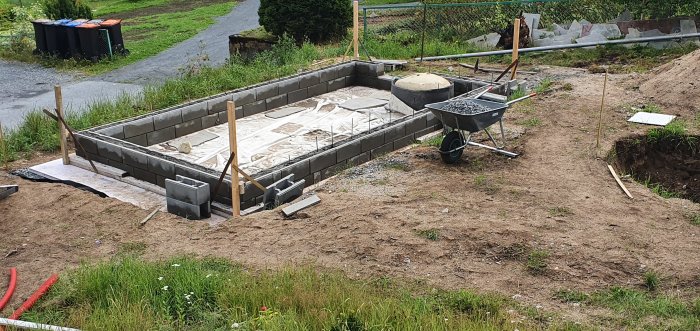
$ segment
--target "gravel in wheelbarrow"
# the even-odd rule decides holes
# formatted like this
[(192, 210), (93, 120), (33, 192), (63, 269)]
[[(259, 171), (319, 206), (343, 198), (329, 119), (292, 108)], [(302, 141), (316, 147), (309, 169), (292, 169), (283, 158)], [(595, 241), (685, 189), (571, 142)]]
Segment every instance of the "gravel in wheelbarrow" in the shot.
[(481, 113), (486, 112), (493, 110), (493, 109), (480, 104), (468, 99), (456, 100), (451, 100), (443, 106), (442, 110), (454, 113), (468, 115)]

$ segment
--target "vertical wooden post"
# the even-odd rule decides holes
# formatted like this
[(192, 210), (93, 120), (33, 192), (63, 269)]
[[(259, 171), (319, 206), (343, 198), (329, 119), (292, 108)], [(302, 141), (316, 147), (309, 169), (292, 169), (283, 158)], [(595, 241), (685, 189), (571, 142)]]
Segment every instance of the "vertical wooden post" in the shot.
[(607, 83), (608, 74), (607, 76), (607, 69), (605, 73), (605, 74), (603, 90), (601, 104), (601, 106), (599, 114), (599, 119), (597, 135), (596, 144), (596, 148), (598, 148), (600, 144), (600, 138), (602, 130), (602, 121), (603, 111), (605, 102), (605, 98)]
[(357, 61), (359, 58), (359, 0), (354, 0), (353, 3), (353, 41), (354, 53), (354, 57)]
[(8, 170), (8, 159), (7, 150), (6, 146), (2, 127), (2, 123), (0, 123), (0, 151), (2, 152), (3, 158), (3, 165), (5, 170)]
[[(67, 136), (67, 132), (65, 127), (61, 121), (59, 121), (59, 133), (61, 153), (62, 153), (63, 164), (66, 165), (70, 164), (70, 161), (68, 155)], [(55, 85), (54, 89), (55, 93), (56, 110), (60, 117), (65, 118), (63, 113), (63, 109), (62, 94), (60, 85)]]
[(231, 168), (231, 184), (232, 204), (233, 216), (240, 216), (240, 189), (238, 167), (237, 141), (236, 130), (236, 124), (235, 103), (232, 101), (227, 101), (227, 113), (229, 132), (229, 142), (230, 152), (234, 154), (232, 162), (233, 166)]
[[(512, 48), (512, 62), (515, 62), (519, 57), (520, 25), (520, 19), (515, 19), (514, 22), (513, 43)], [(513, 69), (512, 79), (515, 79), (516, 77), (517, 66), (516, 65)]]

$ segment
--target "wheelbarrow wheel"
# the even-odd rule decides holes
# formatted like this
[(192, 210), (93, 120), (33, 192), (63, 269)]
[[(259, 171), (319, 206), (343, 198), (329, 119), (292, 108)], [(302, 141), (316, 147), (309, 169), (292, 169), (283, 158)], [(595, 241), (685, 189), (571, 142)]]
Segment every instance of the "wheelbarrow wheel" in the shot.
[(444, 138), (440, 147), (441, 155), (442, 160), (447, 164), (452, 164), (456, 162), (461, 159), (463, 152), (464, 148), (458, 148), (464, 145), (464, 141), (461, 135), (456, 131), (450, 131)]

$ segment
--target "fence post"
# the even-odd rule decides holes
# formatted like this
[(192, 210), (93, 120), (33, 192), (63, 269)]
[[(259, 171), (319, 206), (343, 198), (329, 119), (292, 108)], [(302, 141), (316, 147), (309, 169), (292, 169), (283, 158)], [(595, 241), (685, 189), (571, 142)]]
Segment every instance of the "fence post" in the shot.
[[(520, 19), (515, 19), (514, 22), (513, 44), (512, 49), (512, 62), (514, 62), (519, 59), (520, 25)], [(517, 63), (516, 65), (513, 69), (512, 77), (511, 78), (512, 80), (516, 78), (517, 67)]]
[(359, 60), (359, 0), (354, 0), (353, 3), (353, 37), (354, 57), (355, 60)]
[(424, 53), (425, 37), (426, 33), (427, 15), (427, 3), (424, 2), (423, 19), (422, 29), (421, 48), (421, 62), (423, 61)]

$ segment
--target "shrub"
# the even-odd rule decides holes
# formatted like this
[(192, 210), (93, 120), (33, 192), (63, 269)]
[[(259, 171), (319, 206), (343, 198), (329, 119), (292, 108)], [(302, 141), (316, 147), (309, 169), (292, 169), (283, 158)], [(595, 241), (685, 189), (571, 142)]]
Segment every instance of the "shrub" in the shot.
[(92, 11), (88, 5), (78, 0), (46, 0), (44, 3), (44, 12), (46, 16), (52, 19), (56, 19), (71, 18), (76, 19), (80, 18), (91, 19), (93, 18)]
[(298, 0), (294, 1), (284, 0), (261, 0), (259, 11), (260, 23), (265, 29), (278, 37), (287, 34), (294, 38), (297, 42), (301, 42), (306, 38), (313, 42), (322, 42), (339, 38), (345, 35), (352, 22), (352, 9), (351, 2), (347, 0), (326, 0), (322, 1), (312, 0)]

